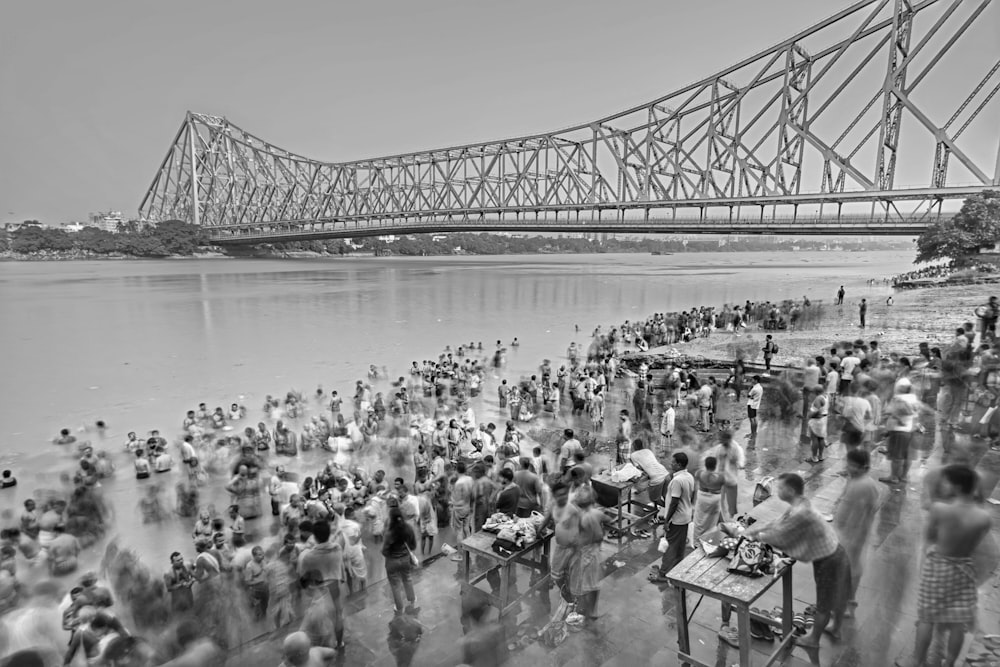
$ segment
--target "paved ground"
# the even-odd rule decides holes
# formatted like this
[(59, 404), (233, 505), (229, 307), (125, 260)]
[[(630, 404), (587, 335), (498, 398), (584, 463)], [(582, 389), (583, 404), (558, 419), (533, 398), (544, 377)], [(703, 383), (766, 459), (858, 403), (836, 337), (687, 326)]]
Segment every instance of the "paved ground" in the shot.
[[(916, 572), (922, 522), (920, 496), (923, 475), (937, 462), (936, 451), (924, 468), (916, 461), (909, 486), (893, 489), (884, 486), (881, 507), (871, 539), (871, 558), (862, 580), (856, 620), (847, 622), (842, 642), (834, 645), (826, 638), (818, 652), (795, 647), (781, 664), (791, 666), (817, 664), (840, 667), (887, 666), (908, 653), (913, 643), (917, 578)], [(554, 650), (535, 641), (504, 656), (509, 664), (562, 667), (622, 667), (641, 664), (677, 665), (674, 597), (669, 589), (647, 582), (648, 569), (659, 557), (652, 540), (637, 541), (616, 556), (615, 545), (605, 542), (605, 555), (621, 564), (604, 579), (598, 611), (602, 616), (592, 628), (573, 633)], [(463, 634), (455, 563), (444, 559), (429, 565), (416, 575), (416, 589), (424, 633), (410, 665), (455, 665), (463, 662)], [(755, 479), (781, 471), (798, 470), (807, 478), (807, 493), (819, 511), (830, 513), (844, 483), (840, 445), (830, 446), (826, 463), (815, 467), (801, 462), (805, 452), (797, 443), (797, 433), (764, 432), (748, 453), (747, 479), (741, 485), (740, 507), (749, 509)], [(347, 648), (339, 664), (382, 666), (397, 664), (387, 641), (392, 604), (386, 583), (373, 585), (365, 598), (350, 602), (347, 621)], [(718, 604), (707, 600), (694, 610), (691, 629), (695, 656), (709, 664), (724, 667), (738, 664), (738, 653), (717, 639), (721, 613)], [(234, 656), (230, 664), (251, 667), (278, 664), (276, 636), (270, 641), (258, 641)], [(1000, 595), (992, 578), (981, 590), (981, 632), (996, 633), (1000, 615)], [(793, 570), (796, 611), (814, 602), (811, 566), (799, 563)], [(1000, 456), (986, 450), (975, 457), (989, 496), (994, 492), (1000, 472)], [(521, 632), (540, 628), (546, 617), (539, 604), (526, 604), (517, 618)], [(776, 586), (757, 605), (768, 610), (780, 603), (780, 586)], [(872, 474), (877, 477), (889, 466), (878, 454), (874, 457)], [(755, 641), (756, 661), (770, 652), (770, 644)], [(508, 645), (518, 638), (514, 631), (507, 632)], [(552, 604), (559, 602), (554, 591), (549, 593)], [(693, 608), (698, 596), (688, 602)]]

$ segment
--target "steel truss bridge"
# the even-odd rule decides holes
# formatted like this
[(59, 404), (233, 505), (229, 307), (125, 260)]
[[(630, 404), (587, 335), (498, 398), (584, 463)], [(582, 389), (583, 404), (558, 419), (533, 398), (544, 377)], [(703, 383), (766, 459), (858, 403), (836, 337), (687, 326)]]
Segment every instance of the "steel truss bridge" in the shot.
[(140, 218), (154, 221), (180, 219), (204, 226), (218, 243), (250, 243), (445, 231), (518, 231), (687, 233), (914, 234), (944, 213), (942, 204), (1000, 185), (1000, 52), (996, 38), (997, 12), (991, 0), (864, 0), (780, 43), (721, 72), (650, 102), (593, 122), (543, 134), (343, 163), (319, 162), (279, 148), (217, 116), (188, 113), (140, 206)]

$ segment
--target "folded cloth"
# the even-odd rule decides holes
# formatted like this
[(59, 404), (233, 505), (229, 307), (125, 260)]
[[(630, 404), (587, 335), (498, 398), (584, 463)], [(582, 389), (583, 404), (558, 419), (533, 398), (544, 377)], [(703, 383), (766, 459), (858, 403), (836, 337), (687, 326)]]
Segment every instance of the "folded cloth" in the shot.
[(612, 472), (611, 477), (612, 481), (619, 482), (629, 481), (641, 477), (642, 471), (640, 470), (630, 462), (628, 462), (619, 469)]
[(978, 602), (976, 576), (972, 558), (944, 556), (932, 549), (925, 556), (921, 570), (917, 612), (919, 621), (931, 623), (966, 623), (971, 624), (975, 622)]

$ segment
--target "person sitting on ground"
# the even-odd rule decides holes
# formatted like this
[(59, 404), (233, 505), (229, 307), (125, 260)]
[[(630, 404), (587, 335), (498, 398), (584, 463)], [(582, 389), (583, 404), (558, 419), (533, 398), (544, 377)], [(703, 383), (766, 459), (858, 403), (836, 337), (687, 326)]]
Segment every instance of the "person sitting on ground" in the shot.
[(13, 474), (11, 470), (7, 469), (2, 472), (2, 478), (0, 478), (0, 488), (4, 489), (9, 488), (15, 487), (17, 485), (17, 481)]

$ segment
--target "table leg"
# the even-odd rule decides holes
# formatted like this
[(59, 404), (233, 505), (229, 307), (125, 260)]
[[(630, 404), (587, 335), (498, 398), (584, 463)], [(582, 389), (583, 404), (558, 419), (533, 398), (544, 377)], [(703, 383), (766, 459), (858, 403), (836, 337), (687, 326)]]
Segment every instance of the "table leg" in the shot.
[(506, 611), (509, 601), (510, 596), (509, 592), (510, 570), (513, 566), (512, 564), (510, 565), (501, 565), (500, 568), (501, 583), (500, 600), (500, 618), (502, 619)]
[(750, 667), (751, 663), (750, 611), (748, 607), (744, 605), (738, 605), (737, 610), (740, 660), (741, 667)]
[(790, 637), (792, 632), (793, 606), (793, 592), (792, 567), (788, 566), (782, 576), (782, 587), (783, 591), (782, 610), (782, 625), (783, 637)]
[(470, 580), (471, 566), (471, 552), (467, 549), (462, 548), (462, 552), (461, 569), (462, 570), (461, 574), (463, 581), (467, 582)]
[(623, 535), (622, 526), (622, 499), (620, 494), (618, 499), (617, 516), (617, 523), (616, 527), (618, 532), (617, 541), (618, 551), (621, 551), (622, 547), (622, 539)]
[(684, 654), (689, 655), (691, 651), (689, 634), (687, 610), (686, 597), (686, 589), (679, 586), (675, 586), (676, 608), (676, 620), (678, 631), (678, 644), (679, 648)]

